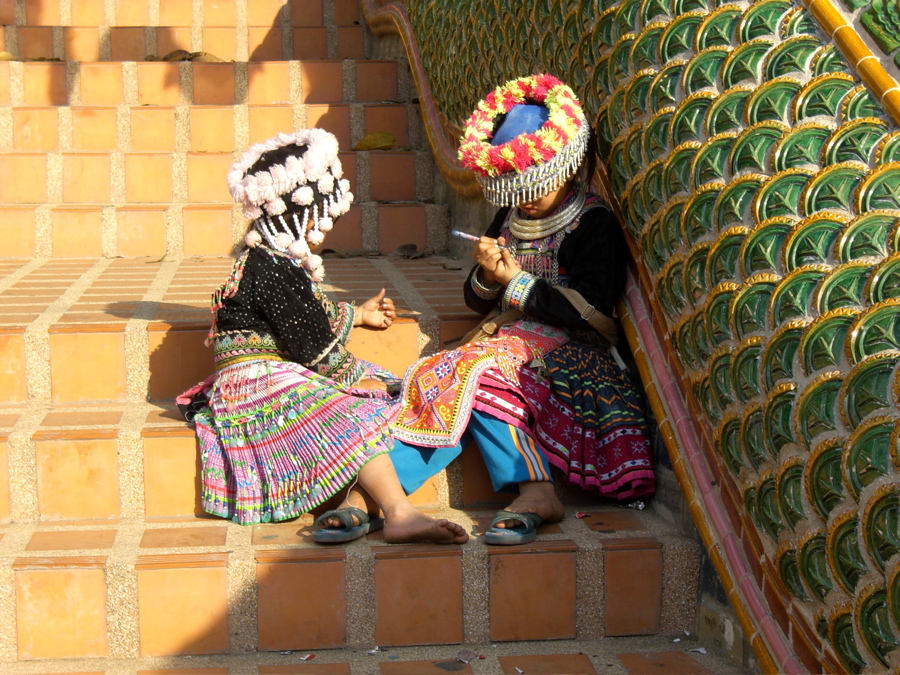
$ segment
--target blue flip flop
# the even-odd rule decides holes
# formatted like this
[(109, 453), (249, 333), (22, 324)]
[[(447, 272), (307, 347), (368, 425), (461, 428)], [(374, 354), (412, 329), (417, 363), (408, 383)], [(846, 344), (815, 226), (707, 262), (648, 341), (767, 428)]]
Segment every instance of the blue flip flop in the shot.
[[(352, 541), (361, 537), (370, 532), (381, 530), (385, 521), (381, 518), (370, 518), (368, 514), (362, 510), (352, 506), (327, 511), (318, 517), (314, 523), (313, 540), (318, 543), (342, 543)], [(342, 522), (342, 527), (338, 528), (325, 526), (324, 521), (332, 517), (337, 517)], [(354, 516), (359, 524), (354, 526)]]
[[(513, 545), (530, 543), (535, 540), (537, 535), (536, 530), (543, 521), (542, 517), (533, 513), (522, 513), (500, 510), (496, 514), (484, 536), (485, 543), (492, 545)], [(508, 521), (516, 521), (521, 524), (513, 527), (501, 528), (494, 527), (497, 522)]]

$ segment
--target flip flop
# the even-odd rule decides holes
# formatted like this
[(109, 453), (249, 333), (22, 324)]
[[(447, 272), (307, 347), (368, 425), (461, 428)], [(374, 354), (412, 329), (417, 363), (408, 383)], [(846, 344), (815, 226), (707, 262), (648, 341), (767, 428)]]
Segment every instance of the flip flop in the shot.
[[(361, 537), (370, 532), (381, 530), (385, 521), (381, 518), (370, 518), (367, 513), (358, 508), (350, 506), (327, 511), (318, 517), (314, 523), (313, 540), (318, 543), (342, 543), (352, 541)], [(342, 524), (341, 528), (328, 527), (323, 522), (332, 517), (338, 517)], [(358, 525), (353, 524), (354, 517), (358, 520)]]
[[(522, 513), (500, 510), (496, 514), (484, 536), (485, 543), (492, 545), (513, 545), (530, 543), (535, 540), (537, 529), (543, 521), (542, 517), (533, 513)], [(522, 524), (510, 528), (495, 528), (496, 523), (508, 520), (517, 521)]]

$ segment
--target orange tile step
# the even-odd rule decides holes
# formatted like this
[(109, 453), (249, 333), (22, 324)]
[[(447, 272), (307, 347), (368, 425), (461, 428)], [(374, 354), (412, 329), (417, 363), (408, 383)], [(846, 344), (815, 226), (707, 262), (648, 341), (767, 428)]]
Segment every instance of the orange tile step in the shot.
[[(17, 626), (10, 642), (18, 661), (83, 659), (91, 671), (105, 670), (105, 659), (145, 660), (167, 658), (167, 667), (221, 666), (225, 662), (212, 656), (243, 653), (270, 665), (286, 664), (311, 651), (325, 664), (352, 649), (382, 648), (399, 653), (413, 645), (491, 645), (488, 658), (517, 657), (516, 642), (553, 640), (591, 643), (582, 653), (594, 655), (615, 635), (653, 635), (692, 632), (698, 572), (696, 544), (669, 534), (670, 524), (648, 511), (633, 516), (639, 530), (604, 531), (591, 526), (604, 518), (614, 520), (622, 511), (607, 507), (594, 510), (592, 518), (576, 519), (573, 508), (556, 528), (526, 546), (486, 547), (478, 534), (488, 512), (437, 511), (464, 524), (474, 535), (465, 546), (387, 545), (375, 534), (347, 545), (324, 547), (310, 542), (311, 516), (286, 523), (242, 527), (219, 519), (169, 520), (131, 519), (8, 525), (0, 538), (0, 565), (8, 569), (19, 602), (0, 606), (2, 625)], [(612, 559), (628, 545), (634, 567), (618, 566)], [(640, 644), (650, 644), (671, 652), (672, 643), (644, 638)], [(634, 639), (620, 641), (622, 653), (636, 652)], [(642, 593), (630, 594), (635, 583), (640, 583)]]

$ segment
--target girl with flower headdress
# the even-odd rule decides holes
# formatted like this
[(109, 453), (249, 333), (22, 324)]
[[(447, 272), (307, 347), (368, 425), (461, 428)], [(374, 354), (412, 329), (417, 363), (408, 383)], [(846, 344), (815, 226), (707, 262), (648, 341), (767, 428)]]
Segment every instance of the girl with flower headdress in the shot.
[(460, 161), (475, 173), (487, 200), (502, 207), (472, 251), (476, 263), (463, 289), (468, 306), (482, 314), (499, 313), (474, 340), (417, 362), (403, 380), (403, 410), (391, 426), (395, 444), (390, 456), (406, 492), (411, 492), (456, 457), (471, 437), (482, 451), (495, 491), (519, 493), (508, 509), (498, 512), (484, 538), (488, 544), (515, 544), (533, 541), (538, 524), (562, 520), (565, 511), (551, 483), (550, 464), (561, 470), (569, 482), (609, 498), (628, 501), (654, 494), (654, 479), (643, 406), (617, 360), (614, 307), (625, 286), (627, 249), (614, 214), (590, 188), (595, 158), (588, 124), (573, 90), (552, 76), (535, 75), (507, 82), (481, 101), (466, 125), (459, 150)]
[(202, 458), (202, 505), (207, 512), (245, 524), (287, 520), (314, 509), (356, 480), (384, 512), (384, 522), (370, 516), (358, 490), (348, 491), (342, 506), (317, 518), (313, 538), (320, 542), (350, 541), (382, 525), (388, 542), (424, 541), (461, 544), (469, 537), (458, 524), (426, 517), (410, 504), (385, 453), (391, 449), (389, 425), (397, 411), (388, 389), (396, 389), (398, 379), (376, 365), (354, 357), (345, 346), (354, 325), (386, 329), (396, 316), (393, 302), (382, 292), (359, 306), (330, 300), (321, 287), (324, 261), (310, 250), (320, 245), (337, 218), (348, 211), (353, 197), (343, 176), (336, 137), (322, 129), (307, 129), (275, 137), (249, 148), (228, 174), (229, 189), (252, 223), (228, 281), (213, 294), (213, 322), (208, 341), (214, 346), (215, 373), (206, 405), (193, 416)]

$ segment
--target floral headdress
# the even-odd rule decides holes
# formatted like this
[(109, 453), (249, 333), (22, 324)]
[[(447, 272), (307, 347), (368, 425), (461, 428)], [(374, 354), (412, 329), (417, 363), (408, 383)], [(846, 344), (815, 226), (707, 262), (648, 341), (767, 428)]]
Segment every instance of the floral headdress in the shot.
[(311, 253), (310, 247), (320, 246), (327, 232), (331, 230), (335, 219), (348, 211), (353, 198), (348, 181), (343, 178), (342, 166), (338, 158), (338, 143), (333, 134), (318, 128), (301, 130), (288, 134), (282, 133), (264, 142), (251, 146), (230, 169), (227, 178), (229, 189), (236, 202), (243, 204), (243, 215), (255, 222), (245, 238), (246, 245), (253, 247), (265, 240), (268, 246), (297, 259), (309, 272), (314, 281), (321, 281), (324, 274), (321, 257)]
[[(459, 149), (459, 157), (463, 164), (474, 172), (486, 198), (496, 205), (515, 205), (538, 198), (558, 188), (575, 173), (583, 159), (587, 148), (589, 128), (580, 104), (572, 89), (551, 75), (539, 74), (511, 80), (491, 92), (478, 105), (466, 124)], [(548, 114), (545, 122), (532, 133), (521, 133), (507, 143), (492, 144), (498, 125), (513, 108), (523, 104), (546, 106)]]

